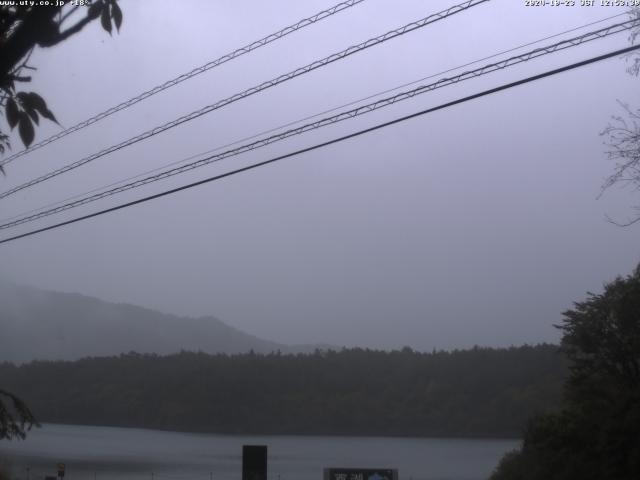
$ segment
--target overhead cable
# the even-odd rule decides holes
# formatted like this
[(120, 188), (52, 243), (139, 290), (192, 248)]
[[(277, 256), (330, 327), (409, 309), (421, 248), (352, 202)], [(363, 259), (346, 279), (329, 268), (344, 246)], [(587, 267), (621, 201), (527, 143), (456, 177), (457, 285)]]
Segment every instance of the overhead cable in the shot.
[(274, 163), (284, 159), (292, 157), (344, 141), (421, 116), (502, 91), (585, 66), (617, 56), (640, 50), (640, 45), (634, 45), (562, 67), (493, 88), (408, 115), (389, 121), (343, 136), (324, 142), (231, 171), (152, 195), (52, 225), (0, 240), (0, 244), (6, 243), (82, 221), (153, 200), (201, 185)]
[(440, 72), (369, 95), (296, 120), (285, 123), (251, 135), (181, 159), (116, 181), (39, 207), (0, 219), (0, 224), (65, 203), (83, 196), (98, 192), (176, 165), (188, 162), (202, 156), (245, 142), (324, 115), (403, 88), (476, 64), (486, 60), (492, 59), (504, 54), (513, 52), (517, 50), (591, 26), (622, 16), (627, 16), (627, 13), (620, 13), (585, 24), (520, 45), (499, 52)]
[(640, 24), (638, 20), (631, 20), (536, 49), (450, 77), (378, 100), (374, 102), (310, 123), (216, 154), (107, 190), (14, 220), (0, 224), (0, 230), (14, 227), (74, 208), (164, 179), (231, 157), (236, 156), (275, 143), (279, 141), (387, 107), (391, 105), (440, 88), (478, 77), (546, 55), (631, 29)]
[(242, 47), (161, 84), (134, 97), (117, 105), (97, 114), (90, 118), (76, 124), (41, 141), (32, 145), (26, 149), (16, 153), (1, 161), (0, 166), (4, 166), (16, 159), (97, 122), (167, 89), (243, 55), (280, 39), (303, 28), (316, 23), (333, 15), (361, 3), (366, 0), (348, 0), (299, 21), (291, 25)]
[(230, 104), (307, 73), (349, 56), (444, 19), (490, 0), (469, 0), (462, 3), (403, 26), (321, 59), (248, 89), (169, 122), (105, 149), (15, 187), (0, 194), (0, 199), (5, 198), (20, 191), (82, 166), (90, 162), (153, 136)]

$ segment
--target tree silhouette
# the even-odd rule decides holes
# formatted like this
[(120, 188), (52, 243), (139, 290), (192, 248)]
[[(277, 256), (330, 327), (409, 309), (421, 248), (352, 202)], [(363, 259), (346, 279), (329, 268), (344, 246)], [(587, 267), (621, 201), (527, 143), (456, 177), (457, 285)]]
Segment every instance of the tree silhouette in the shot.
[(540, 479), (625, 480), (640, 477), (640, 264), (631, 276), (610, 282), (599, 296), (590, 292), (586, 301), (576, 303), (573, 309), (564, 313), (564, 321), (559, 327), (563, 332), (562, 348), (569, 360), (570, 375), (566, 383), (562, 408), (558, 413), (534, 418), (527, 425), (521, 450), (510, 454), (502, 460), (492, 480), (536, 480)]
[(18, 365), (0, 364), (0, 376), (7, 387), (27, 400), (37, 410), (41, 420), (53, 423), (120, 426), (197, 432), (287, 434), (494, 437), (519, 436), (521, 426), (530, 415), (557, 408), (561, 399), (562, 382), (566, 376), (566, 363), (555, 344), (496, 349), (484, 348), (446, 352), (420, 353), (407, 348), (390, 352), (360, 349), (317, 351), (313, 354), (249, 353), (232, 355), (185, 352), (165, 356), (132, 353), (109, 357), (89, 357), (74, 361), (47, 361)]
[(23, 401), (14, 395), (1, 389), (0, 391), (0, 439), (8, 439), (19, 438), (24, 439), (28, 430), (33, 426), (39, 426), (30, 410)]

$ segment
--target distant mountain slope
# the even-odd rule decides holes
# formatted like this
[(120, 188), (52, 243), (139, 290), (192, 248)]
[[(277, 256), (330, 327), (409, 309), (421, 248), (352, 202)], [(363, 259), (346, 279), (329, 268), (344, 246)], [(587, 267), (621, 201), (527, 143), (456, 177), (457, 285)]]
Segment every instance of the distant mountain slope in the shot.
[(291, 347), (260, 339), (229, 326), (214, 317), (193, 318), (170, 315), (132, 305), (111, 303), (83, 295), (46, 291), (4, 283), (0, 283), (0, 361), (25, 362), (35, 359), (44, 360), (71, 360), (89, 356), (106, 356), (130, 352), (168, 354), (184, 350), (220, 353), (265, 352), (277, 351), (290, 352), (310, 350), (314, 347)]

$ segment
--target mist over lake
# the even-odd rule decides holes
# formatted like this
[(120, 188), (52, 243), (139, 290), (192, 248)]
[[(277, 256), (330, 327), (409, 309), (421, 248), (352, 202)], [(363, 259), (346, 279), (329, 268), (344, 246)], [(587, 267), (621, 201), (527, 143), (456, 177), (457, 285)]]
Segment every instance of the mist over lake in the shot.
[(192, 434), (151, 430), (45, 424), (42, 428), (33, 430), (25, 441), (3, 442), (0, 446), (0, 462), (12, 470), (15, 480), (41, 480), (46, 475), (55, 475), (58, 461), (66, 464), (66, 480), (102, 480), (127, 478), (133, 480), (215, 480), (239, 479), (241, 475), (242, 444), (263, 444), (268, 446), (268, 475), (270, 480), (320, 480), (324, 467), (381, 467), (398, 468), (400, 478), (418, 480), (478, 480), (487, 478), (503, 454), (519, 445), (517, 440), (483, 439), (447, 439), (371, 437), (295, 436), (251, 436)]

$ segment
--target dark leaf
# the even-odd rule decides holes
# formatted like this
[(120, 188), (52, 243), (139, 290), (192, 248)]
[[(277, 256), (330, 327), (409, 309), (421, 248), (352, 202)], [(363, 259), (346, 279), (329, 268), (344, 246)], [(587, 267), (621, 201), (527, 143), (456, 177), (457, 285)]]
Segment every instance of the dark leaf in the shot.
[(13, 98), (8, 98), (6, 106), (6, 117), (9, 125), (12, 130), (17, 124), (19, 119), (20, 113), (16, 103)]
[(110, 15), (109, 14), (109, 5), (105, 4), (101, 14), (101, 23), (103, 28), (111, 35), (112, 28)]
[(60, 125), (53, 113), (48, 109), (47, 109), (43, 111), (38, 110), (40, 111), (39, 112), (43, 117), (48, 119)]
[(37, 126), (39, 123), (39, 119), (37, 111), (35, 109), (27, 108), (25, 111), (33, 121)]
[[(38, 95), (33, 92), (18, 92), (17, 97), (20, 101), (24, 109), (35, 109), (35, 106), (38, 101)], [(41, 98), (40, 96), (40, 100), (42, 100)]]
[(35, 133), (31, 120), (27, 114), (22, 113), (20, 117), (19, 126), (19, 133), (23, 143), (27, 148), (33, 142)]
[(113, 19), (118, 32), (120, 28), (122, 23), (122, 19), (123, 17), (122, 12), (115, 0), (112, 2), (111, 13)]
[[(9, 142), (8, 141), (8, 137), (0, 132), (0, 154), (4, 154), (6, 150), (5, 146), (6, 144), (6, 147), (10, 148)], [(0, 162), (0, 172), (4, 177), (5, 175), (5, 171), (2, 164)]]
[(8, 135), (4, 134), (0, 131), (0, 153), (4, 153), (7, 149), (11, 150), (11, 146)]
[(101, 10), (102, 12), (103, 5), (102, 1), (96, 1), (91, 4), (91, 5), (88, 10), (87, 16), (92, 19), (94, 19), (100, 16)]
[[(39, 119), (38, 114), (36, 110), (34, 102), (37, 103), (39, 96), (36, 94), (23, 92), (19, 92), (17, 95), (23, 109), (36, 124), (39, 124)], [(33, 95), (36, 95), (37, 98), (34, 98)]]
[(15, 90), (15, 84), (13, 78), (9, 77), (8, 77), (4, 79), (0, 85), (0, 89), (4, 90), (7, 94), (12, 95)]
[(30, 92), (26, 94), (26, 98), (25, 103), (34, 109), (44, 117), (56, 123), (58, 123), (54, 115), (48, 108), (44, 99), (40, 96), (34, 92)]

